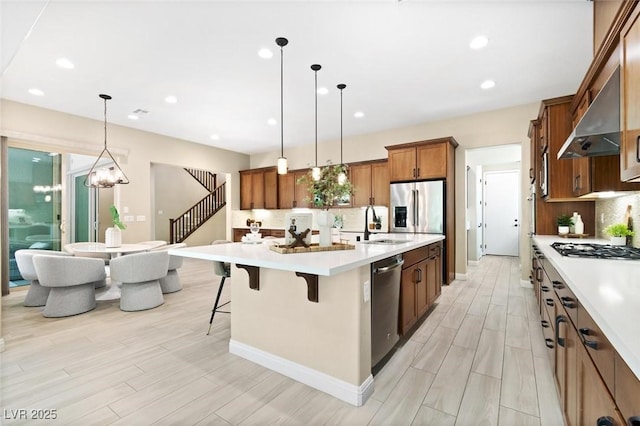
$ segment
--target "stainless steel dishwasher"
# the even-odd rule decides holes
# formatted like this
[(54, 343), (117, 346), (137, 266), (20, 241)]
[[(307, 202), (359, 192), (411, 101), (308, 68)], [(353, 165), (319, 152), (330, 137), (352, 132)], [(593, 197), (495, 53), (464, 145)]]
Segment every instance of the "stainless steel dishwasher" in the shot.
[(372, 287), (371, 325), (372, 367), (379, 363), (388, 353), (399, 339), (398, 326), (401, 268), (404, 261), (401, 254), (373, 263), (371, 269)]

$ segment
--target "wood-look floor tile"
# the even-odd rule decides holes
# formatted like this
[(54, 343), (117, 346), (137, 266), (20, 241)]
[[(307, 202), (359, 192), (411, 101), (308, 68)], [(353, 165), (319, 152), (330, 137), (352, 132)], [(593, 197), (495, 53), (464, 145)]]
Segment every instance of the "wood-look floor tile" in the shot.
[(69, 422), (64, 424), (68, 426), (105, 426), (110, 425), (119, 420), (119, 416), (118, 416), (108, 407), (102, 407), (102, 408), (95, 410), (80, 418), (74, 421)]
[(467, 312), (469, 314), (480, 315), (485, 316), (487, 312), (490, 303), (491, 297), (491, 292), (488, 294), (483, 294), (479, 291), (476, 295)]
[(533, 357), (536, 379), (537, 394), (539, 402), (540, 421), (542, 426), (563, 426), (564, 423), (559, 400), (549, 360), (546, 355), (545, 357)]
[(486, 329), (498, 331), (506, 331), (506, 319), (507, 311), (506, 306), (493, 304), (490, 304), (487, 313), (485, 320), (484, 327)]
[(525, 298), (521, 296), (513, 296), (510, 289), (508, 300), (508, 306), (507, 313), (508, 315), (527, 317), (526, 305)]
[(393, 393), (389, 397), (382, 405), (374, 417), (369, 424), (374, 425), (408, 424), (412, 421), (417, 413), (426, 394), (435, 376), (428, 372), (413, 368), (409, 368), (405, 373), (395, 388)]
[(410, 338), (411, 341), (422, 344), (426, 342), (435, 330), (446, 313), (442, 311), (432, 311), (413, 334)]
[(434, 373), (437, 373), (443, 360), (445, 357), (456, 335), (457, 329), (438, 326), (430, 338), (425, 344), (422, 349), (418, 354), (412, 364), (413, 367)]
[(456, 416), (458, 412), (474, 357), (475, 349), (470, 349), (453, 345), (450, 349), (429, 390), (424, 400), (423, 404), (451, 415)]
[(500, 406), (498, 426), (539, 426), (541, 425), (539, 417), (532, 416), (503, 406)]
[(536, 320), (529, 320), (528, 324), (529, 330), (529, 334), (532, 352), (534, 357), (546, 357), (549, 350), (545, 344), (540, 318)]
[(459, 328), (461, 324), (465, 317), (466, 313), (468, 309), (468, 305), (455, 302), (440, 322), (439, 327), (446, 327), (455, 329)]
[(374, 378), (374, 392), (371, 397), (381, 402), (387, 399), (390, 394), (397, 383), (411, 365), (424, 345), (409, 340), (401, 347), (378, 373)]
[(460, 426), (477, 425), (497, 425), (499, 413), (500, 389), (501, 384), (499, 379), (494, 378), (479, 374), (471, 373), (468, 382), (457, 418), (455, 424)]
[(458, 330), (452, 345), (454, 345), (476, 350), (484, 322), (484, 316), (473, 315), (467, 314)]
[(538, 417), (539, 415), (536, 381), (532, 354), (530, 350), (522, 349), (505, 345), (504, 364), (502, 382), (501, 405), (518, 411)]
[(529, 333), (528, 321), (526, 317), (520, 316), (507, 315), (506, 334), (506, 339), (505, 344), (509, 346), (526, 349), (531, 349), (531, 343)]
[(422, 405), (419, 410), (415, 417), (414, 421), (410, 424), (413, 426), (455, 426), (456, 417), (433, 409), (427, 406)]
[(490, 376), (498, 379), (502, 378), (505, 332), (483, 329), (478, 345), (472, 367), (472, 371), (481, 374)]

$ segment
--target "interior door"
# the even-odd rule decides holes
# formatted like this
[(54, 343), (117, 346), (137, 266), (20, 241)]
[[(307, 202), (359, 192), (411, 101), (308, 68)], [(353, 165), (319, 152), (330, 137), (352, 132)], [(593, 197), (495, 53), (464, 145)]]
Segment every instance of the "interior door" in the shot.
[(518, 256), (519, 250), (519, 236), (520, 224), (519, 207), (520, 179), (518, 170), (511, 170), (507, 171), (484, 172), (484, 235), (485, 253), (495, 255)]

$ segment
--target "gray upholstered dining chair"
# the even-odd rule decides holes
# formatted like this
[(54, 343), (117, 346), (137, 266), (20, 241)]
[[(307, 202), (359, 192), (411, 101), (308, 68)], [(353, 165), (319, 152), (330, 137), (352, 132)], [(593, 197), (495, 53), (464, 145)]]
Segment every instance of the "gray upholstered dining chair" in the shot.
[(48, 287), (41, 286), (33, 263), (33, 256), (38, 255), (63, 256), (70, 256), (67, 252), (37, 249), (20, 249), (15, 252), (15, 258), (17, 266), (21, 276), (26, 280), (30, 280), (31, 282), (23, 303), (26, 307), (36, 307), (45, 305), (50, 291)]
[(163, 304), (164, 300), (159, 280), (167, 275), (169, 260), (168, 251), (156, 251), (131, 254), (113, 259), (110, 264), (111, 280), (122, 283), (121, 288), (120, 309), (124, 311), (137, 311), (151, 309)]
[[(182, 290), (182, 285), (177, 270), (178, 269), (183, 266), (183, 261), (185, 259), (181, 256), (169, 255), (169, 264), (166, 277), (160, 278), (160, 284), (163, 294), (176, 292)], [(178, 248), (186, 247), (187, 243), (176, 243), (174, 244), (161, 246), (151, 250), (152, 252), (159, 251), (166, 251)]]
[(40, 284), (50, 289), (43, 313), (44, 317), (61, 317), (75, 315), (89, 311), (95, 308), (96, 304), (95, 295), (96, 281), (104, 282), (106, 277), (103, 260), (71, 256), (43, 255), (33, 255), (33, 262)]
[[(230, 278), (230, 264), (225, 262), (215, 261), (213, 262), (214, 268), (214, 273), (222, 278), (221, 279), (210, 319), (207, 335), (209, 335), (212, 325), (213, 320), (216, 313), (231, 313), (228, 311), (222, 311), (218, 309), (230, 303), (230, 300), (221, 305), (219, 305), (220, 298), (221, 296), (226, 278)], [(216, 240), (212, 242), (212, 245), (223, 244), (231, 243), (231, 241), (225, 240)]]

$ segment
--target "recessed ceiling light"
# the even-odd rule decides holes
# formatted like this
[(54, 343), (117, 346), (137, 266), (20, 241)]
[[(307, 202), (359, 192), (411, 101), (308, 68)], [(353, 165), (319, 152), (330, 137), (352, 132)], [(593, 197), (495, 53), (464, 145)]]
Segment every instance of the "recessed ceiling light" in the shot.
[(269, 49), (267, 48), (263, 48), (258, 51), (258, 56), (264, 59), (269, 59), (273, 56), (273, 52)]
[(360, 111), (358, 111), (354, 113), (354, 117), (357, 118), (361, 118), (365, 116), (364, 112)]
[(485, 36), (481, 35), (472, 39), (469, 45), (471, 49), (481, 49), (487, 46), (488, 42), (488, 38)]
[(178, 101), (177, 98), (175, 96), (168, 96), (165, 98), (165, 102), (172, 104), (178, 103), (176, 102)]
[(139, 116), (134, 114), (129, 114), (127, 117), (132, 120), (138, 120), (139, 118)]
[(37, 88), (31, 88), (28, 90), (28, 94), (29, 93), (36, 96), (43, 96), (44, 94), (45, 93), (41, 90)]
[(328, 94), (329, 91), (328, 90), (326, 87), (321, 87), (317, 89), (317, 93), (321, 95), (325, 95)]
[(65, 58), (58, 58), (56, 61), (57, 66), (58, 66), (65, 69), (72, 69), (75, 67), (74, 65), (69, 59)]
[(485, 80), (485, 81), (481, 83), (480, 87), (485, 90), (493, 88), (495, 86), (495, 82), (492, 80)]
[(221, 137), (217, 134), (212, 134), (210, 137), (210, 139), (215, 140), (219, 140), (220, 138)]
[(267, 124), (271, 126), (275, 126), (277, 124), (277, 120), (273, 118), (271, 118), (267, 120)]

